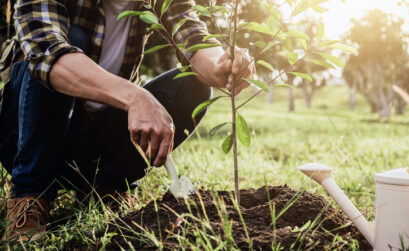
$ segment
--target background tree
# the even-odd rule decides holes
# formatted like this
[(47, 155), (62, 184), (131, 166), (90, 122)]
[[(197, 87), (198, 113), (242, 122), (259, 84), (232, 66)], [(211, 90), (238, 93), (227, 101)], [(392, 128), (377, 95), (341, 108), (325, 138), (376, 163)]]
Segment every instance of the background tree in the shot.
[(347, 36), (347, 38), (359, 47), (359, 54), (356, 56), (351, 55), (344, 69), (343, 74), (348, 81), (349, 86), (362, 94), (370, 106), (372, 111), (378, 112), (380, 118), (387, 118), (391, 116), (390, 105), (395, 99), (391, 88), (393, 83), (404, 87), (403, 78), (405, 69), (404, 65), (407, 58), (407, 45), (405, 41), (406, 34), (402, 31), (403, 20), (384, 13), (380, 10), (375, 9), (371, 11), (364, 17), (358, 20), (352, 20), (352, 27)]

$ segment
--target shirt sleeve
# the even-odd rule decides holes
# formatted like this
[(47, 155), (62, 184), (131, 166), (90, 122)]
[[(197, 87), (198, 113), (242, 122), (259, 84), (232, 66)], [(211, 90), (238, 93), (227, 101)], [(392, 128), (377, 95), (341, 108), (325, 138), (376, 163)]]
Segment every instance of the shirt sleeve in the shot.
[[(173, 38), (174, 41), (179, 44), (186, 44), (186, 48), (199, 44), (203, 43), (210, 44), (219, 44), (218, 40), (214, 39), (209, 39), (204, 42), (203, 39), (208, 35), (209, 35), (206, 24), (200, 20), (196, 13), (193, 9), (193, 0), (173, 0), (168, 8), (163, 15), (161, 20), (169, 34), (171, 34), (174, 28), (181, 20), (185, 19), (187, 20), (178, 30), (174, 35)], [(162, 0), (158, 0), (155, 5), (155, 13), (161, 13), (161, 8), (164, 1)], [(178, 54), (178, 59), (183, 65), (187, 65), (188, 63), (184, 56)], [(194, 55), (194, 51), (193, 53), (187, 53), (185, 56), (189, 59)]]
[(79, 48), (70, 45), (68, 41), (69, 20), (67, 10), (63, 0), (50, 0), (46, 1), (40, 0), (18, 0), (15, 5), (15, 11), (14, 18), (16, 31), (21, 48), (23, 50), (25, 58), (29, 63), (29, 69), (33, 78), (48, 88), (52, 88), (49, 79), (49, 74), (54, 63), (63, 55), (67, 53), (78, 52), (82, 52)]

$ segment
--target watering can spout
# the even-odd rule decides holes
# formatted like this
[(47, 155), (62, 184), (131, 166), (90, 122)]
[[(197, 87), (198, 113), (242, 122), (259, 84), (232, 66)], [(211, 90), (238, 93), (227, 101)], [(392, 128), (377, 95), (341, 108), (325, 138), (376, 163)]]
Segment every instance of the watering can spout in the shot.
[(332, 171), (333, 169), (329, 167), (322, 164), (316, 163), (309, 164), (298, 167), (298, 170), (302, 172), (323, 186), (330, 195), (346, 214), (351, 220), (362, 234), (373, 247), (375, 246), (375, 230), (373, 222), (368, 222), (339, 187), (331, 177)]

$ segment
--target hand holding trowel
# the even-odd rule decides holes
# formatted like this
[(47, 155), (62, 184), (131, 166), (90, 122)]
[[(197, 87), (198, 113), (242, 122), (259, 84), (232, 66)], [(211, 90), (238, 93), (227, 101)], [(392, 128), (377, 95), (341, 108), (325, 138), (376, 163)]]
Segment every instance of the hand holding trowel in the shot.
[[(189, 197), (187, 196), (194, 194), (196, 190), (190, 180), (185, 176), (183, 176), (179, 178), (176, 166), (175, 165), (172, 157), (171, 154), (168, 154), (165, 164), (165, 167), (171, 179), (171, 184), (169, 188), (169, 189), (176, 199)], [(138, 145), (133, 140), (132, 142), (147, 164), (149, 165), (150, 161), (149, 161), (144, 153)]]

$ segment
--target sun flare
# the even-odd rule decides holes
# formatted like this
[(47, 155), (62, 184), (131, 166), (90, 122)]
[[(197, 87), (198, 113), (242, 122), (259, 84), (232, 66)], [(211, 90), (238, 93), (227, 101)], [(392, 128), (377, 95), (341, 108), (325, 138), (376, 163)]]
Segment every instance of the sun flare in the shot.
[(323, 21), (326, 26), (326, 32), (329, 39), (340, 39), (345, 32), (349, 29), (349, 23), (352, 18), (360, 18), (364, 16), (366, 12), (372, 9), (379, 9), (384, 12), (392, 14), (395, 16), (407, 19), (407, 9), (399, 6), (397, 0), (347, 0), (344, 2), (340, 0), (331, 0), (324, 5), (329, 11), (323, 14)]

